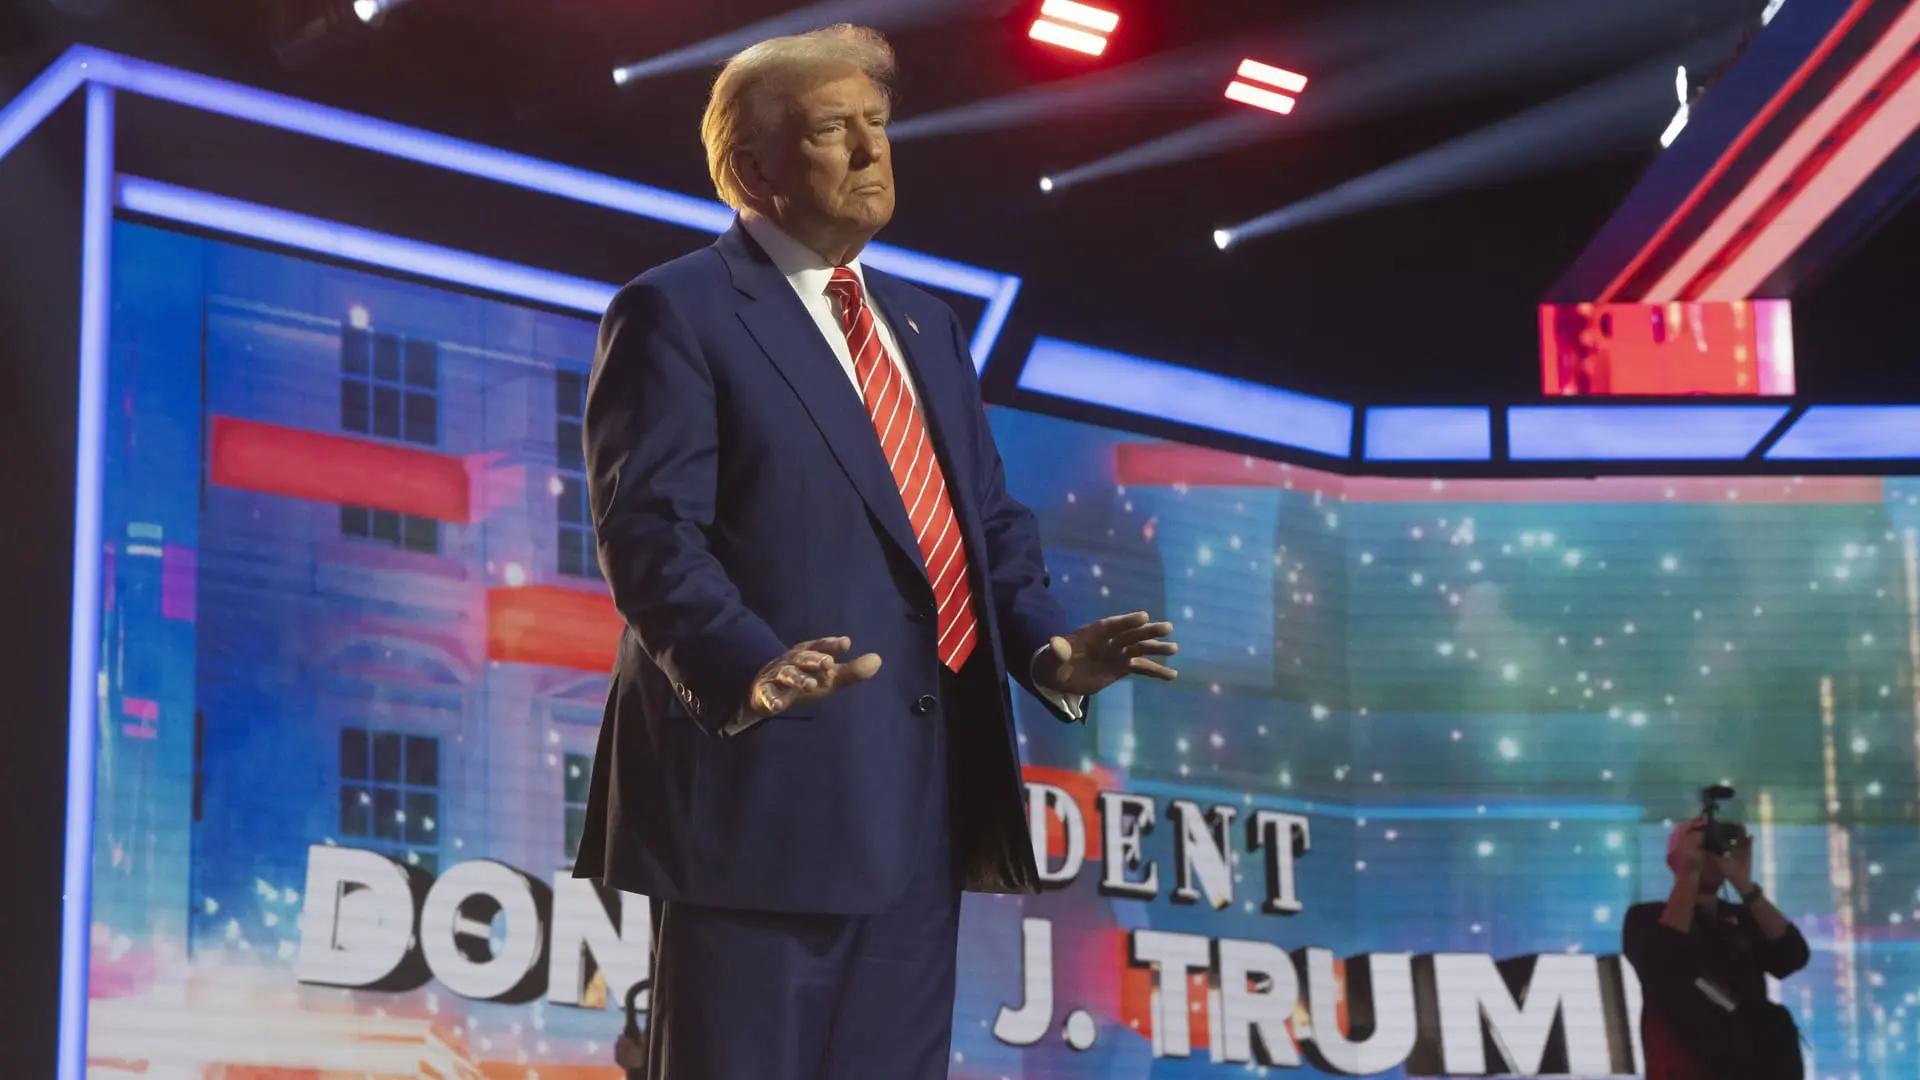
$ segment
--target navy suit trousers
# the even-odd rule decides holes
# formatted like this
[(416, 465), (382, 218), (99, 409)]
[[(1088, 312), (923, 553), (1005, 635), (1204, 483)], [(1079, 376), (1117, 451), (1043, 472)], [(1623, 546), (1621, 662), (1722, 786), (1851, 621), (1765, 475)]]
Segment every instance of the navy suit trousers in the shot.
[(963, 676), (943, 672), (943, 708), (925, 721), (939, 725), (937, 743), (948, 766), (934, 771), (940, 779), (928, 793), (925, 832), (916, 873), (903, 894), (881, 913), (857, 916), (750, 911), (654, 902), (654, 973), (648, 1031), (650, 1080), (941, 1080), (948, 1075), (956, 978), (956, 951), (961, 895), (956, 867), (955, 829), (968, 827), (951, 813), (952, 786), (968, 779), (948, 773), (956, 758), (948, 753), (952, 725), (998, 723), (998, 712), (979, 705), (992, 700), (991, 667), (976, 654)]

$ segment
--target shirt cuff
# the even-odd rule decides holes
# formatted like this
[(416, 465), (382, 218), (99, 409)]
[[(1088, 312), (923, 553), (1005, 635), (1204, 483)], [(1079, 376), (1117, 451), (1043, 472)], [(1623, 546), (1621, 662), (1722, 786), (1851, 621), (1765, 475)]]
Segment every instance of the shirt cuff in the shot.
[[(1039, 687), (1037, 679), (1033, 679), (1036, 692), (1041, 698), (1071, 720), (1077, 722), (1085, 720), (1085, 695), (1077, 694), (1067, 694)], [(1030, 658), (1030, 674), (1042, 655), (1051, 646), (1043, 646)]]

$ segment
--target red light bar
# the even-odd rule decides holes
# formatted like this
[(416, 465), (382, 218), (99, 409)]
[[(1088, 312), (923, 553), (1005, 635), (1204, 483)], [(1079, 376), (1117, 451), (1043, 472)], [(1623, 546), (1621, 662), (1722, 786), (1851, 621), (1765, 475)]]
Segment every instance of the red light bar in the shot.
[(1224, 94), (1228, 99), (1284, 115), (1291, 112), (1298, 100), (1290, 94), (1303, 91), (1308, 81), (1306, 76), (1246, 58), (1238, 68), (1236, 79), (1229, 84)]
[(1116, 13), (1072, 0), (1046, 0), (1028, 33), (1033, 39), (1094, 56), (1102, 55), (1108, 43), (1108, 37), (1117, 27), (1120, 18)]

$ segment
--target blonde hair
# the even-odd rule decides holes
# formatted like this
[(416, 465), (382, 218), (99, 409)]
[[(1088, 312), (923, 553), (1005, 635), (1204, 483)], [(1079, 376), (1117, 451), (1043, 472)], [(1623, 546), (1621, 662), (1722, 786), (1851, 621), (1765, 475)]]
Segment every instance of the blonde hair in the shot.
[(896, 64), (892, 48), (878, 31), (849, 24), (839, 24), (806, 33), (774, 38), (753, 45), (729, 59), (718, 74), (702, 119), (701, 135), (712, 180), (721, 200), (736, 210), (746, 209), (746, 194), (732, 167), (733, 156), (784, 120), (777, 92), (792, 84), (796, 77), (849, 66), (866, 75), (887, 94)]

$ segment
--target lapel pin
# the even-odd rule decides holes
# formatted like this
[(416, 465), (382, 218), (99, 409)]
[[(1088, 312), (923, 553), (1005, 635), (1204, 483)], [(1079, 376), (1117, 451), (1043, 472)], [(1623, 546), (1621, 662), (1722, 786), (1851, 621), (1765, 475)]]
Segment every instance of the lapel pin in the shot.
[(919, 328), (917, 324), (911, 316), (908, 316), (906, 320), (909, 327), (912, 332), (919, 333)]

